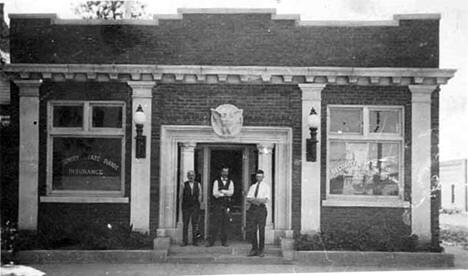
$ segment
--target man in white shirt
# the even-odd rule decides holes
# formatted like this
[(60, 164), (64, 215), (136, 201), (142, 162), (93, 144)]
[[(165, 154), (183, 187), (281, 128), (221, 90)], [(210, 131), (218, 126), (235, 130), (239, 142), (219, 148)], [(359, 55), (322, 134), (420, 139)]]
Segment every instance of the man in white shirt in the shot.
[(198, 246), (197, 236), (199, 229), (198, 225), (199, 219), (200, 206), (202, 201), (202, 193), (201, 186), (199, 182), (195, 181), (195, 171), (187, 171), (187, 177), (188, 181), (184, 182), (181, 191), (182, 212), (183, 228), (183, 241), (182, 246), (186, 246), (188, 243), (188, 226), (191, 219), (192, 226), (192, 242), (194, 246)]
[[(266, 203), (270, 200), (270, 187), (268, 183), (263, 182), (264, 177), (264, 173), (261, 169), (256, 172), (256, 183), (250, 186), (246, 199), (250, 206), (247, 212), (247, 220), (246, 231), (247, 237), (251, 242), (252, 248), (248, 256), (257, 256), (264, 257), (264, 252), (265, 228), (267, 213)], [(257, 228), (259, 235), (259, 239), (257, 242)]]
[(227, 229), (229, 225), (229, 206), (232, 196), (234, 192), (234, 185), (233, 181), (229, 177), (229, 168), (223, 167), (221, 173), (221, 177), (215, 180), (214, 179), (212, 194), (214, 198), (212, 204), (212, 217), (210, 235), (207, 246), (213, 246), (219, 231), (221, 236), (221, 242), (223, 246), (227, 246)]

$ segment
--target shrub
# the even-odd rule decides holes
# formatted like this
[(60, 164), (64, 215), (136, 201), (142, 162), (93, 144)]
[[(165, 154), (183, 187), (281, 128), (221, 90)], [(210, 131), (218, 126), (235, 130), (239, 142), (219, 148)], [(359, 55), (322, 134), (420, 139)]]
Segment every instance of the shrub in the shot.
[(368, 231), (362, 230), (348, 230), (340, 230), (329, 232), (322, 232), (311, 236), (309, 235), (300, 235), (295, 241), (295, 250), (340, 250), (363, 251), (404, 251), (408, 252), (421, 251), (438, 251), (432, 248), (426, 249), (418, 247), (418, 237), (415, 235), (396, 237), (388, 236), (385, 238), (377, 236)]
[(82, 223), (77, 223), (72, 225), (49, 224), (48, 227), (41, 227), (39, 231), (35, 232), (31, 231), (18, 231), (15, 240), (12, 245), (12, 251), (39, 249), (69, 249), (92, 250), (121, 249), (151, 249), (153, 239), (149, 234), (145, 234), (133, 231), (133, 226), (125, 224), (117, 224), (113, 225), (101, 223), (86, 224)]

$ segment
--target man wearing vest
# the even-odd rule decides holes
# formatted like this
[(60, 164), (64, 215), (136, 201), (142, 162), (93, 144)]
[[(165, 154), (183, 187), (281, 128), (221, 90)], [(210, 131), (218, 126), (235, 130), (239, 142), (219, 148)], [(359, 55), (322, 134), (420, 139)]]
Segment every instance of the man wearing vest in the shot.
[[(270, 199), (270, 188), (267, 183), (263, 182), (264, 174), (263, 170), (258, 170), (256, 174), (256, 183), (250, 186), (246, 199), (250, 206), (246, 213), (247, 218), (246, 229), (247, 238), (251, 241), (252, 248), (248, 256), (257, 256), (264, 257), (265, 228), (267, 213), (266, 204)], [(257, 227), (258, 229), (259, 240), (257, 240)]]
[(192, 225), (192, 242), (194, 246), (198, 245), (197, 241), (198, 227), (200, 207), (202, 200), (202, 194), (201, 187), (200, 183), (195, 181), (195, 175), (194, 171), (188, 171), (187, 174), (188, 181), (184, 182), (182, 190), (182, 208), (183, 230), (183, 241), (182, 245), (185, 246), (188, 244), (188, 226), (191, 219)]
[(221, 173), (221, 177), (217, 179), (213, 183), (213, 187), (212, 194), (214, 198), (212, 206), (212, 217), (213, 219), (211, 225), (209, 242), (208, 242), (207, 246), (213, 246), (215, 242), (219, 230), (221, 237), (221, 242), (223, 246), (227, 246), (227, 229), (229, 225), (229, 206), (231, 198), (234, 192), (234, 185), (233, 181), (229, 179), (229, 168), (224, 168), (223, 166)]

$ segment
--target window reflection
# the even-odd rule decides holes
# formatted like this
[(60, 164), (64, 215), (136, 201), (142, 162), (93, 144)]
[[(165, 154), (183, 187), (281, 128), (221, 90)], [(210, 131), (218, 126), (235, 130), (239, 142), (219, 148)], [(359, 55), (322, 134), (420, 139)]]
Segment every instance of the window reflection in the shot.
[(355, 195), (398, 195), (400, 156), (399, 144), (395, 143), (390, 143), (364, 142), (360, 143), (354, 142), (332, 142), (330, 145), (330, 194)]
[(53, 127), (83, 127), (83, 106), (69, 106), (66, 105), (62, 106), (53, 106)]
[(122, 128), (122, 106), (92, 106), (92, 126), (96, 128)]

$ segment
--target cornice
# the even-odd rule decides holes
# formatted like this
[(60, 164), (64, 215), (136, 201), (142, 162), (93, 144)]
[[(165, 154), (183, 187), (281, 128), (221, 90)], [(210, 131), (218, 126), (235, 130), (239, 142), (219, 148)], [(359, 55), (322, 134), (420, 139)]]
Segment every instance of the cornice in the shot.
[(156, 14), (150, 19), (131, 19), (113, 20), (91, 19), (63, 19), (52, 13), (25, 13), (9, 14), (9, 19), (49, 19), (51, 24), (66, 25), (159, 25), (160, 20), (182, 20), (185, 14), (271, 14), (271, 20), (289, 20), (294, 21), (297, 26), (326, 26), (349, 27), (376, 26), (399, 26), (401, 20), (440, 20), (440, 14), (431, 14), (427, 13), (415, 14), (395, 14), (391, 20), (366, 20), (362, 21), (342, 20), (322, 20), (318, 21), (302, 20), (299, 14), (276, 14), (276, 9), (262, 9), (240, 8), (236, 9), (222, 8), (200, 8), (196, 9), (190, 8), (177, 9), (177, 14)]
[(17, 63), (4, 66), (3, 70), (12, 80), (40, 79), (58, 81), (64, 81), (68, 80), (81, 81), (93, 80), (98, 81), (155, 81), (159, 83), (216, 83), (289, 84), (310, 83), (372, 85), (437, 85), (446, 84), (448, 80), (454, 76), (456, 70), (452, 69), (426, 68), (388, 68), (378, 67), (374, 68), (354, 67), (287, 67), (265, 66), (219, 66), (197, 65), (154, 65), (112, 64), (103, 65), (93, 64), (34, 64)]

